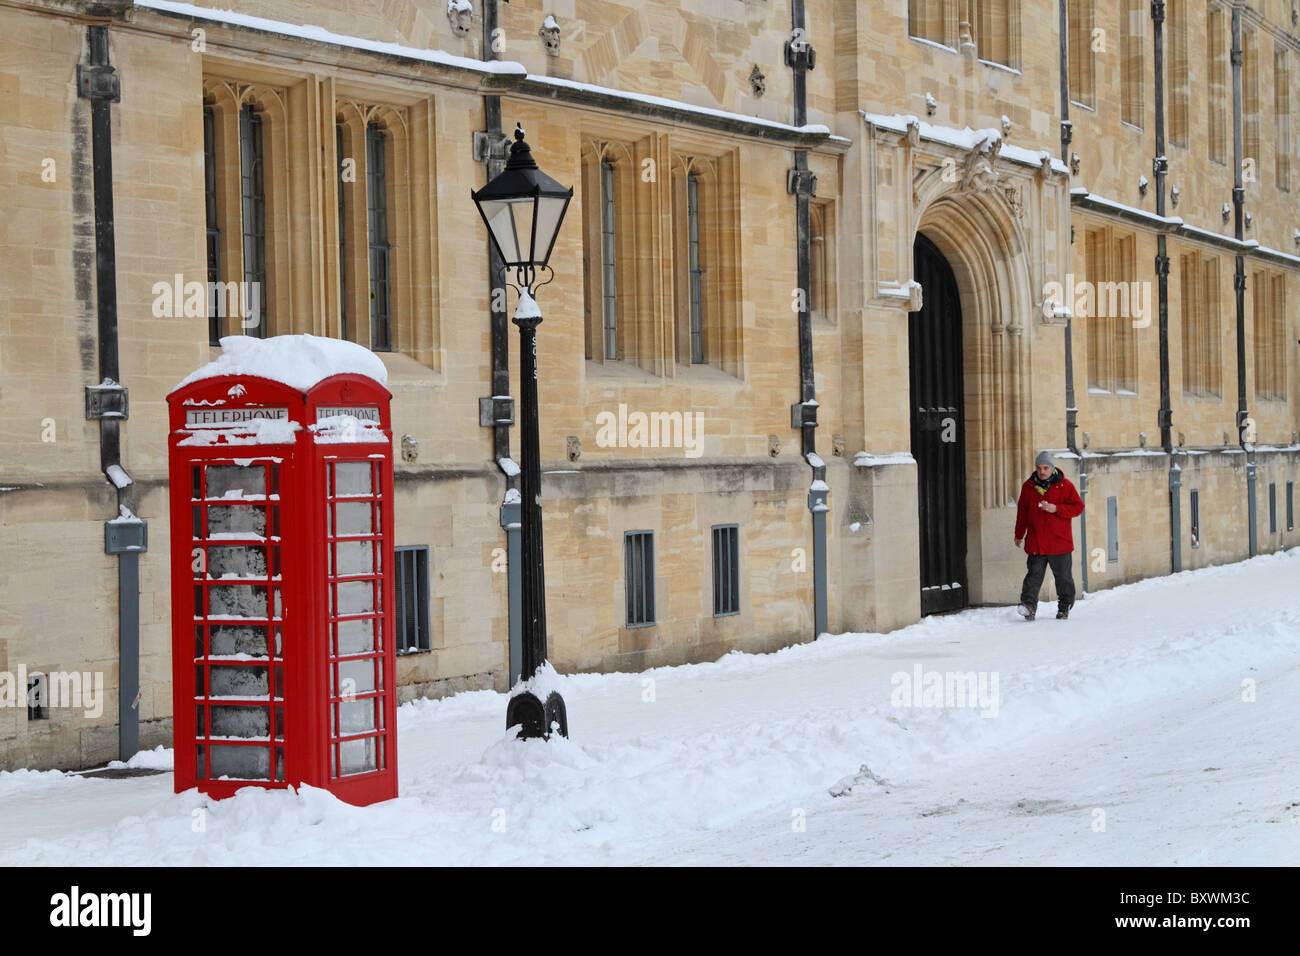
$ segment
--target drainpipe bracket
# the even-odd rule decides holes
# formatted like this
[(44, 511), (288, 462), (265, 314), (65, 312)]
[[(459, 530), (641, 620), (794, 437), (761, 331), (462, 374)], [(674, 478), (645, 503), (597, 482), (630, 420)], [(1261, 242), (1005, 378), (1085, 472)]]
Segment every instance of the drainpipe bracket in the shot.
[(800, 29), (789, 39), (784, 43), (784, 52), (786, 65), (795, 69), (801, 68), (810, 71), (815, 68), (815, 51), (812, 46), (804, 37), (802, 29)]
[(129, 396), (127, 387), (107, 380), (104, 384), (85, 386), (85, 420), (117, 419), (126, 421), (129, 417)]
[(481, 427), (492, 427), (500, 425), (510, 426), (514, 424), (514, 399), (510, 396), (490, 396), (479, 398), (480, 422)]
[(791, 428), (799, 431), (806, 426), (817, 427), (817, 403), (801, 402), (791, 405)]
[(105, 553), (111, 555), (127, 553), (142, 553), (148, 551), (148, 529), (147, 522), (137, 517), (132, 516), (105, 521)]
[(1158, 428), (1164, 429), (1172, 427), (1172, 410), (1169, 408), (1162, 408), (1158, 410)]
[(815, 513), (821, 513), (830, 511), (827, 503), (828, 491), (822, 490), (810, 490), (808, 494), (808, 507), (810, 512)]
[(508, 157), (508, 150), (511, 139), (509, 135), (500, 131), (474, 131), (472, 145), (473, 158), (475, 162), (485, 162), (489, 160), (498, 160), (504, 162)]
[(77, 81), (79, 98), (120, 102), (120, 78), (114, 67), (106, 64), (102, 65), (77, 63)]
[(517, 501), (506, 501), (501, 505), (500, 514), (500, 526), (506, 530), (517, 530), (521, 528), (521, 503)]
[(793, 195), (811, 197), (816, 195), (817, 176), (805, 168), (793, 167), (788, 170), (787, 179), (788, 192)]

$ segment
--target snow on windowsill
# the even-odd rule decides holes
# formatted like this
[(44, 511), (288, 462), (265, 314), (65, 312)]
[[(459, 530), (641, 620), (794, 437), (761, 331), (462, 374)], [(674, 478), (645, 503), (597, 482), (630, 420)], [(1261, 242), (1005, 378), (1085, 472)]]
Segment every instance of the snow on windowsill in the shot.
[(956, 47), (922, 37), (909, 34), (908, 39), (913, 42), (947, 52), (955, 54), (959, 52)]
[(980, 63), (985, 66), (999, 70), (1017, 76), (1023, 76), (1022, 70), (995, 61), (978, 58)]

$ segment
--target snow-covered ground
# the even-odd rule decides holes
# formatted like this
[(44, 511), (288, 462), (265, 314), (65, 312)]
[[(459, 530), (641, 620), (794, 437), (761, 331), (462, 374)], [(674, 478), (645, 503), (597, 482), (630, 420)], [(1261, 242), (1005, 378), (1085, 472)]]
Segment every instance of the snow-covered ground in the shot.
[[(838, 635), (764, 656), (732, 654), (715, 663), (624, 674), (560, 677), (573, 739), (540, 743), (505, 738), (505, 695), (479, 691), (399, 709), (400, 799), (363, 809), (344, 805), (322, 790), (244, 791), (226, 802), (172, 792), (171, 774), (113, 780), (50, 772), (0, 773), (0, 863), (14, 865), (325, 863), (466, 864), (520, 863), (1293, 864), (1300, 858), (1300, 762), (1295, 743), (1300, 717), (1300, 549), (1242, 563), (1157, 579), (1091, 595), (1062, 623), (1044, 602), (1039, 621), (1024, 623), (1009, 609), (981, 609), (934, 619), (885, 635)], [(983, 699), (922, 707), (928, 674), (971, 673)], [(923, 685), (909, 701), (900, 675), (917, 676)], [(166, 753), (136, 757), (147, 766)]]

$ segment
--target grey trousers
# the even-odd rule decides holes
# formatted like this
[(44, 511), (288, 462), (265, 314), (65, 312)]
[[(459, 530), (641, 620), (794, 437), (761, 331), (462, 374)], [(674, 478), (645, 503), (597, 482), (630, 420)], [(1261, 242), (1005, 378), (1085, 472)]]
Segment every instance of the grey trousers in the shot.
[(1058, 594), (1058, 609), (1068, 610), (1074, 603), (1076, 591), (1072, 575), (1072, 552), (1056, 555), (1046, 555), (1030, 554), (1027, 559), (1027, 572), (1022, 586), (1021, 603), (1036, 607), (1046, 568), (1050, 565), (1053, 573)]

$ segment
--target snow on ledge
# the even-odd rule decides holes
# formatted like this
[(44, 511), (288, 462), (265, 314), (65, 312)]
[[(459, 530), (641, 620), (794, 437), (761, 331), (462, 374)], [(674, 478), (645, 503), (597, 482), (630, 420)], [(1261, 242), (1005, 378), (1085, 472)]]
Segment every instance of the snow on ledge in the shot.
[(520, 63), (513, 61), (485, 61), (451, 54), (438, 50), (422, 49), (399, 44), (334, 33), (318, 26), (297, 24), (225, 10), (214, 9), (171, 0), (135, 0), (135, 6), (170, 14), (254, 29), (276, 34), (431, 63), (438, 65), (482, 73), (524, 75), (527, 69)]
[(388, 373), (382, 361), (370, 350), (348, 341), (305, 334), (275, 336), (265, 339), (248, 336), (229, 336), (221, 338), (222, 355), (190, 374), (177, 385), (177, 389), (206, 378), (245, 375), (266, 378), (305, 392), (326, 378), (338, 374), (359, 374), (386, 385)]
[(947, 145), (964, 150), (971, 150), (983, 142), (1002, 141), (1000, 157), (1024, 165), (1038, 167), (1049, 158), (1054, 172), (1069, 175), (1069, 169), (1047, 149), (1035, 150), (1006, 143), (1000, 129), (988, 128), (973, 130), (969, 127), (961, 129), (931, 124), (912, 114), (883, 115), (860, 111), (862, 118), (870, 125), (903, 135), (907, 133), (909, 125), (915, 124), (918, 128), (922, 139)]
[(746, 114), (699, 106), (682, 101), (633, 92), (555, 77), (529, 74), (528, 79), (530, 83), (604, 95), (626, 101), (674, 109), (695, 115), (746, 123), (794, 134), (830, 135), (830, 128), (823, 124), (809, 124), (797, 126)]
[(915, 459), (909, 452), (897, 452), (880, 455), (872, 454), (861, 450), (855, 457), (853, 464), (858, 467), (874, 467), (896, 465), (916, 465)]

